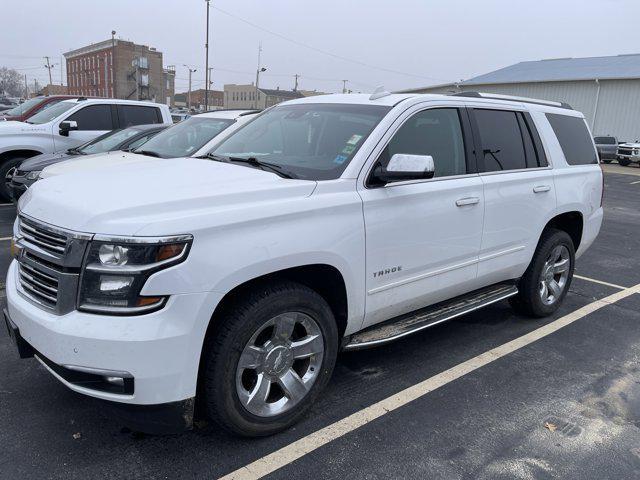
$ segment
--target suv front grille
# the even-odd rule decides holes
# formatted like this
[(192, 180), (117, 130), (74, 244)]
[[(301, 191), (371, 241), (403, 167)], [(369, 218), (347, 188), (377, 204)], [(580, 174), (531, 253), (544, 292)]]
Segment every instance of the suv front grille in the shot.
[(624, 147), (619, 147), (618, 150), (618, 154), (623, 155), (631, 155), (633, 154), (633, 150), (632, 148)]
[(64, 255), (67, 243), (67, 237), (61, 234), (55, 233), (49, 230), (46, 230), (34, 223), (25, 220), (22, 217), (19, 226), (19, 234), (28, 241), (51, 253), (58, 255)]
[(69, 231), (48, 225), (21, 214), (18, 221), (18, 233), (16, 243), (21, 251), (18, 257), (18, 275), (17, 282), (20, 293), (33, 303), (56, 314), (65, 314), (75, 309), (80, 272), (85, 251), (91, 236), (87, 234)]
[(58, 302), (58, 293), (59, 283), (57, 278), (41, 271), (36, 268), (25, 263), (21, 263), (18, 268), (19, 270), (19, 280), (21, 285), (32, 298), (50, 308), (55, 308)]

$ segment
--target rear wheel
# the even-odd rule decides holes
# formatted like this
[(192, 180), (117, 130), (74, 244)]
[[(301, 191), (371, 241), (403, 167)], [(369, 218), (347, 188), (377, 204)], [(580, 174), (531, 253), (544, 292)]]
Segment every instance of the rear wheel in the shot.
[(530, 265), (518, 284), (519, 294), (511, 299), (511, 303), (515, 310), (526, 315), (537, 317), (544, 317), (552, 314), (558, 309), (567, 293), (573, 276), (575, 260), (575, 252), (572, 239), (566, 232), (555, 229), (547, 229), (543, 234)]
[(610, 164), (611, 162), (611, 160), (609, 159), (602, 159), (601, 162), (606, 164)]
[(300, 419), (313, 403), (330, 378), (337, 357), (338, 334), (334, 317), (326, 301), (314, 291), (297, 283), (287, 282), (253, 290), (227, 310), (216, 322), (220, 322), (205, 360), (204, 385), (205, 407), (209, 417), (231, 433), (246, 436), (266, 436), (285, 429)]

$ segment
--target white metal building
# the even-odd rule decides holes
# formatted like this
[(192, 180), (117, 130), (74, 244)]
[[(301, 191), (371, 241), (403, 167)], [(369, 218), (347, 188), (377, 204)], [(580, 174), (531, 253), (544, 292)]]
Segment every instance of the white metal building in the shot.
[(413, 92), (432, 93), (450, 93), (464, 91), (479, 91), (544, 99), (569, 103), (573, 108), (584, 113), (592, 130), (595, 135), (616, 135), (620, 141), (630, 141), (640, 139), (640, 54), (603, 57), (575, 58), (565, 58), (523, 62), (458, 83), (448, 84), (409, 90)]

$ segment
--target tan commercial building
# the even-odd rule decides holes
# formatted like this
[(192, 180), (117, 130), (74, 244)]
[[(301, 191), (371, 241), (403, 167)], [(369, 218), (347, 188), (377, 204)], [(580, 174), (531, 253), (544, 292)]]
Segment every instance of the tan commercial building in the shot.
[(154, 48), (119, 39), (110, 39), (65, 53), (68, 89), (70, 94), (136, 100), (149, 100), (173, 106), (175, 70), (163, 68), (163, 54)]
[(228, 84), (224, 86), (224, 108), (231, 109), (250, 109), (255, 108), (262, 109), (267, 108), (281, 102), (305, 96), (299, 91), (292, 91), (276, 89), (270, 89), (260, 88), (256, 91), (256, 86), (252, 84), (246, 85)]

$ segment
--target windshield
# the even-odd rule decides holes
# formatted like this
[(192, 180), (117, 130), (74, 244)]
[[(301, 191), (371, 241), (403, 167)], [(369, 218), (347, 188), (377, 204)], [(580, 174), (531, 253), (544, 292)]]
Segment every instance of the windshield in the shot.
[(77, 105), (77, 103), (72, 101), (64, 101), (57, 103), (50, 107), (43, 110), (28, 118), (27, 123), (36, 124), (42, 124), (47, 123), (53, 120), (67, 111)]
[(231, 119), (221, 119), (201, 117), (191, 117), (161, 132), (145, 143), (133, 152), (138, 153), (150, 152), (161, 158), (171, 158), (191, 156), (235, 121)]
[(9, 110), (2, 113), (3, 115), (12, 116), (21, 116), (30, 109), (35, 106), (36, 106), (46, 100), (43, 98), (36, 97), (31, 99), (30, 99), (19, 105)]
[(266, 112), (226, 139), (211, 153), (219, 156), (247, 158), (253, 157), (284, 168), (299, 178), (315, 180), (335, 179), (339, 177), (369, 134), (391, 108), (386, 106), (345, 104), (299, 104), (278, 106)]
[(137, 129), (132, 128), (128, 128), (123, 130), (116, 130), (103, 135), (79, 148), (77, 149), (84, 154), (94, 154), (107, 152), (118, 149), (120, 145), (128, 139), (139, 134), (141, 132)]

